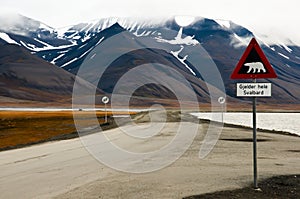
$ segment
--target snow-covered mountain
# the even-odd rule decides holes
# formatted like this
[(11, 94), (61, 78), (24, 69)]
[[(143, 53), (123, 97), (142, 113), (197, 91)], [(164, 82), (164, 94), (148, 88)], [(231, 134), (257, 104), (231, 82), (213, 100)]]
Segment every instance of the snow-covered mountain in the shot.
[[(166, 35), (160, 35), (160, 29), (170, 29), (178, 32), (179, 27), (175, 22), (174, 18), (162, 19), (146, 19), (124, 18), (118, 18), (114, 17), (91, 21), (90, 23), (80, 23), (76, 25), (57, 29), (52, 28), (38, 21), (19, 15), (0, 16), (0, 38), (9, 43), (14, 43), (23, 46), (33, 52), (38, 52), (52, 50), (59, 50), (62, 52), (73, 47), (86, 44), (86, 42), (94, 37), (99, 33), (117, 23), (123, 28), (128, 31), (139, 37), (144, 36), (166, 37)], [(225, 35), (229, 37), (232, 46), (237, 48), (245, 46), (249, 43), (250, 39), (254, 36), (258, 39), (261, 44), (275, 52), (282, 57), (296, 61), (300, 60), (299, 56), (297, 56), (292, 52), (297, 45), (287, 38), (282, 38), (275, 41), (270, 39), (273, 36), (268, 36), (257, 33), (253, 33), (241, 26), (227, 20), (215, 20), (197, 17), (194, 22), (184, 29), (184, 34), (189, 35), (189, 31), (192, 27), (195, 31), (200, 31), (203, 33), (205, 28), (205, 34), (216, 33)], [(62, 58), (62, 54), (57, 54), (57, 57), (49, 56), (44, 56), (43, 58), (53, 63)], [(69, 60), (65, 59), (65, 63), (57, 63), (61, 66), (66, 66)], [(40, 55), (45, 54), (47, 53), (39, 53)]]
[[(80, 23), (76, 25), (57, 29), (52, 28), (41, 22), (16, 14), (0, 15), (0, 38), (9, 43), (18, 44), (33, 52), (39, 52), (38, 55), (54, 64), (65, 67), (72, 60), (64, 59), (65, 61), (57, 62), (62, 59), (63, 55), (68, 49), (70, 51), (77, 46), (86, 45), (87, 41), (91, 40), (95, 40), (94, 37), (104, 30), (109, 28), (117, 23), (124, 29), (132, 33), (136, 36), (153, 36), (158, 38), (167, 37), (166, 35), (161, 35), (162, 29), (170, 29), (175, 31), (179, 31), (179, 27), (173, 18), (161, 19), (146, 19), (124, 18), (118, 18), (114, 17), (95, 20), (88, 23)], [(275, 52), (283, 58), (290, 59), (297, 62), (300, 58), (293, 53), (293, 50), (298, 51), (294, 49), (297, 45), (287, 38), (282, 38), (275, 41), (270, 39), (273, 36), (268, 36), (257, 33), (253, 33), (241, 26), (227, 20), (215, 20), (197, 17), (194, 22), (184, 29), (184, 34), (189, 35), (189, 30), (193, 29), (202, 33), (198, 39), (203, 41), (203, 32), (206, 34), (214, 33), (226, 35), (230, 40), (232, 46), (237, 48), (246, 46), (254, 35), (261, 44)], [(46, 55), (49, 50), (58, 50), (61, 52), (51, 56)], [(101, 36), (95, 44), (97, 44), (102, 38)], [(92, 48), (85, 49), (85, 52)]]
[(8, 43), (17, 44), (24, 47), (33, 52), (43, 51), (49, 49), (56, 49), (74, 45), (72, 42), (60, 37), (59, 36), (56, 30), (50, 27), (43, 23), (27, 17), (17, 14), (10, 14), (8, 15), (0, 15), (0, 38)]
[[(134, 38), (147, 38), (156, 43), (161, 44), (169, 44), (175, 47), (166, 54), (161, 52), (160, 59), (166, 59), (172, 62), (176, 68), (180, 68), (187, 74), (200, 79), (201, 76), (187, 58), (193, 53), (193, 46), (201, 44), (213, 59), (217, 66), (221, 74), (225, 84), (228, 96), (235, 96), (234, 88), (235, 84), (229, 78), (232, 71), (252, 37), (256, 37), (277, 73), (280, 78), (276, 79), (265, 80), (273, 83), (275, 100), (285, 103), (300, 103), (300, 93), (299, 89), (300, 83), (300, 46), (294, 43), (288, 38), (284, 38), (272, 40), (272, 36), (267, 36), (252, 32), (242, 26), (226, 20), (216, 20), (199, 17), (195, 18), (194, 22), (185, 27), (180, 27), (173, 17), (166, 19), (145, 19), (123, 18), (110, 18), (95, 20), (89, 23), (80, 23), (76, 25), (58, 29), (54, 29), (42, 23), (23, 16), (18, 15), (11, 18), (12, 20), (4, 23), (0, 17), (0, 43), (6, 43), (17, 44), (26, 48), (32, 53), (76, 75), (78, 69), (89, 53), (96, 47), (100, 45), (105, 40), (124, 31), (128, 32), (127, 39)], [(100, 88), (105, 91), (110, 92), (113, 85), (106, 85), (111, 89)], [(138, 55), (130, 54), (131, 59), (139, 59)], [(124, 63), (129, 63), (128, 57), (123, 59)]]

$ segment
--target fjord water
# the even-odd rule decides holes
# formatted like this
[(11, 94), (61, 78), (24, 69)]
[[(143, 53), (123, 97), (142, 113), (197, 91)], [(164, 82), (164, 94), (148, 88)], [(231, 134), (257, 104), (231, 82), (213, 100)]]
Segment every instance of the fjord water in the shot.
[[(262, 129), (268, 130), (281, 131), (299, 135), (300, 137), (300, 113), (257, 113), (257, 128)], [(239, 125), (248, 127), (252, 127), (252, 113), (250, 112), (224, 112), (223, 118), (223, 122), (229, 124)], [(213, 119), (213, 114), (219, 114), (221, 113), (202, 112), (200, 113), (193, 113), (191, 114), (201, 119), (206, 119), (211, 120), (212, 117)], [(221, 118), (220, 117), (216, 117), (220, 123)]]

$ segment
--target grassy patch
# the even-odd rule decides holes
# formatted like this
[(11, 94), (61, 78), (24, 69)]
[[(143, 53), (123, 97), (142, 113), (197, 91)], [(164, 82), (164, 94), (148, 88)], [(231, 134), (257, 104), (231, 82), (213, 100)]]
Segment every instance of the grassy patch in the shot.
[[(73, 118), (73, 113), (69, 111), (55, 112), (42, 112), (0, 111), (0, 151), (24, 146), (32, 144), (37, 143), (53, 140), (63, 139), (76, 137), (77, 133)], [(91, 124), (95, 117), (92, 112), (77, 112), (80, 118), (85, 118), (81, 121), (87, 127)], [(104, 124), (104, 112), (98, 112), (96, 113), (99, 124)], [(114, 119), (110, 118), (109, 123), (112, 124)], [(112, 112), (107, 112), (108, 116), (112, 116)], [(121, 112), (113, 114), (125, 114)], [(107, 128), (112, 126), (112, 125), (104, 127)]]

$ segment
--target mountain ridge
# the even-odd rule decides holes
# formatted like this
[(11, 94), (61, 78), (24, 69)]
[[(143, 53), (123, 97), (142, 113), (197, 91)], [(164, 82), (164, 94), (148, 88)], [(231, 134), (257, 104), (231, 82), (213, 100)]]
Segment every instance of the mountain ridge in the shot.
[[(216, 20), (198, 17), (193, 23), (185, 27), (180, 27), (173, 18), (149, 21), (145, 20), (142, 22), (126, 19), (110, 18), (99, 20), (89, 23), (83, 23), (67, 28), (62, 31), (53, 30), (50, 35), (50, 39), (41, 41), (41, 38), (37, 38), (37, 34), (30, 34), (26, 37), (23, 35), (17, 35), (7, 32), (5, 32), (11, 39), (31, 52), (31, 53), (76, 75), (79, 68), (87, 56), (99, 45), (107, 39), (112, 38), (125, 30), (133, 36), (128, 35), (127, 39), (142, 38), (149, 38), (158, 43), (168, 43), (175, 46), (172, 50), (163, 56), (167, 57), (172, 55), (176, 66), (188, 69), (185, 73), (193, 74), (193, 67), (188, 59), (193, 51), (193, 45), (200, 44), (209, 54), (217, 66), (222, 76), (226, 88), (226, 92), (229, 97), (235, 98), (235, 81), (229, 79), (231, 73), (248, 43), (255, 34), (242, 26), (226, 20)], [(274, 68), (279, 75), (279, 79), (268, 79), (262, 81), (274, 83), (274, 97), (270, 99), (259, 99), (265, 103), (269, 102), (276, 103), (300, 103), (300, 92), (298, 88), (300, 84), (300, 46), (289, 46), (283, 43), (279, 43), (275, 45), (271, 45), (258, 38), (258, 40)], [(140, 59), (138, 54), (134, 55), (130, 55), (133, 60)], [(4, 31), (0, 27), (0, 32)], [(124, 63), (129, 62), (124, 59)], [(151, 89), (147, 88), (149, 93)]]

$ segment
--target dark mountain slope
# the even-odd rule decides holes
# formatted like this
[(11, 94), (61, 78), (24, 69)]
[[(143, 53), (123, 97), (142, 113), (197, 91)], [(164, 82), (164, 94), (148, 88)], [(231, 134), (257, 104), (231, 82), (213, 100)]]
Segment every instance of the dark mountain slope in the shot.
[[(0, 45), (0, 96), (19, 99), (48, 102), (56, 102), (67, 99), (70, 101), (72, 94), (75, 76), (62, 69), (55, 66), (33, 55), (21, 46), (6, 44), (4, 45)], [(93, 87), (88, 83), (82, 80), (81, 86), (87, 89), (92, 89)]]

